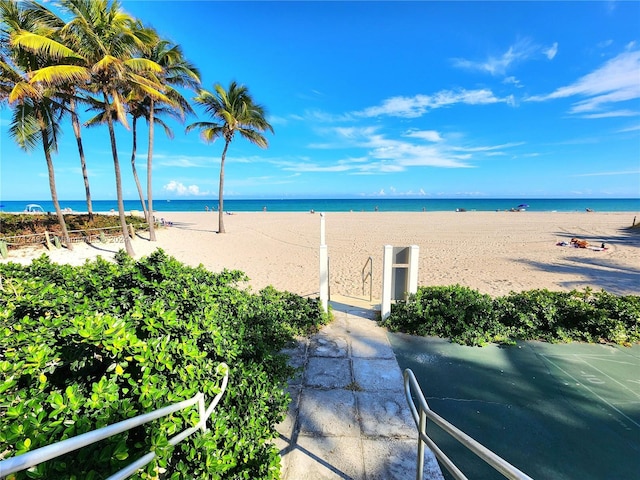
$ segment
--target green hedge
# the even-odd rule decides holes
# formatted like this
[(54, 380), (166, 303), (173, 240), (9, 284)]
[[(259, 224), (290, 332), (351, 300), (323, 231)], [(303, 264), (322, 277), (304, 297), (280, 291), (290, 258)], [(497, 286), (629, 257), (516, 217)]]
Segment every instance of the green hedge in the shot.
[[(56, 214), (14, 214), (4, 213), (0, 212), (0, 223), (2, 226), (2, 233), (3, 237), (41, 233), (45, 231), (54, 232), (60, 232), (60, 228)], [(88, 214), (82, 214), (66, 213), (64, 216), (68, 230), (83, 230), (114, 227), (120, 227), (119, 215), (94, 214), (93, 220), (90, 220)], [(126, 216), (127, 224), (131, 224), (136, 229), (146, 226), (146, 220), (142, 217), (131, 215)]]
[(391, 314), (382, 324), (392, 330), (423, 336), (429, 335), (445, 337), (462, 344), (471, 345), (480, 345), (491, 342), (512, 343), (516, 340), (545, 340), (551, 342), (585, 341), (590, 342), (608, 342), (626, 345), (640, 341), (640, 297), (635, 295), (617, 296), (604, 291), (594, 292), (589, 289), (584, 291), (554, 292), (544, 289), (517, 293), (513, 292), (506, 296), (494, 298), (469, 288), (456, 285), (450, 286), (422, 287), (406, 301), (392, 305)]
[(205, 434), (197, 433), (174, 448), (168, 446), (168, 438), (197, 422), (197, 408), (191, 408), (14, 475), (9, 478), (78, 479), (102, 479), (153, 449), (160, 456), (135, 478), (270, 479), (279, 477), (279, 455), (272, 442), (276, 434), (274, 427), (284, 417), (289, 400), (285, 384), (293, 372), (279, 352), (296, 335), (315, 331), (326, 319), (318, 300), (305, 298), (268, 288), (255, 294), (239, 286), (247, 279), (243, 273), (229, 270), (216, 275), (202, 268), (186, 267), (160, 250), (137, 262), (121, 252), (115, 264), (99, 258), (80, 267), (54, 264), (44, 255), (27, 266), (10, 263), (0, 267), (0, 458), (13, 456), (192, 397), (199, 390), (210, 400), (218, 392), (224, 372), (217, 367), (224, 361), (231, 367), (228, 388), (210, 420), (211, 429)]

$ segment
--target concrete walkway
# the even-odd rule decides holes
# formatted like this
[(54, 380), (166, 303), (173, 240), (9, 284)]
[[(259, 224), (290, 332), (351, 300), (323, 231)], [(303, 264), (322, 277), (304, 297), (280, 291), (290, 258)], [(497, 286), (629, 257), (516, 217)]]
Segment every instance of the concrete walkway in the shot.
[[(361, 300), (334, 296), (331, 304), (335, 320), (309, 339), (301, 340), (295, 348), (288, 351), (293, 366), (302, 367), (301, 373), (290, 384), (291, 404), (287, 418), (277, 427), (280, 434), (277, 444), (282, 456), (282, 480), (326, 479), (383, 480), (404, 480), (416, 478), (417, 444), (417, 431), (405, 398), (402, 374), (384, 328), (377, 326), (375, 319), (378, 314), (371, 305)], [(432, 453), (428, 452), (425, 459), (424, 479), (442, 479), (442, 473)]]

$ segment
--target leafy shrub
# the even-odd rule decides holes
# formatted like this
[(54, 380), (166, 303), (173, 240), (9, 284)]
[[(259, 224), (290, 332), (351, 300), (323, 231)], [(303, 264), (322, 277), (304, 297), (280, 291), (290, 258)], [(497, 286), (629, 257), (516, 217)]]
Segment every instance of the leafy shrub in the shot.
[(433, 335), (447, 337), (459, 343), (470, 345), (478, 345), (488, 342), (512, 342), (516, 340), (538, 339), (553, 342), (583, 341), (592, 342), (610, 342), (625, 345), (640, 341), (640, 296), (615, 296), (604, 291), (593, 293), (589, 288), (584, 291), (554, 292), (547, 290), (536, 290), (514, 293), (493, 299), (474, 290), (459, 286), (446, 287), (422, 287), (406, 302), (400, 302), (392, 306), (391, 315), (382, 323), (390, 329), (418, 335)]
[(239, 271), (224, 271), (215, 275), (201, 267), (187, 267), (159, 250), (138, 262), (121, 253), (115, 264), (99, 258), (80, 267), (52, 264), (45, 254), (26, 267), (12, 263), (0, 265), (0, 406), (0, 450), (6, 458), (192, 397), (199, 390), (210, 400), (219, 390), (223, 373), (217, 368), (221, 361), (230, 365), (229, 387), (211, 418), (209, 432), (195, 434), (172, 449), (167, 439), (197, 422), (196, 408), (180, 412), (11, 476), (15, 478), (103, 478), (153, 449), (159, 456), (135, 478), (159, 478), (159, 474), (171, 479), (278, 478), (279, 455), (272, 443), (275, 433), (274, 425), (283, 418), (289, 399), (284, 387), (292, 371), (279, 351), (295, 335), (315, 330), (326, 319), (316, 299), (305, 299), (269, 288), (255, 294), (237, 287), (247, 277)]
[(461, 343), (477, 345), (503, 338), (500, 326), (495, 320), (491, 296), (481, 294), (477, 291), (457, 285), (446, 286), (422, 287), (405, 302), (399, 302), (392, 306), (391, 314), (383, 324), (391, 329), (419, 335), (438, 335), (448, 337)]
[[(61, 233), (60, 227), (56, 215), (38, 214), (16, 214), (0, 213), (0, 224), (2, 224), (2, 232), (4, 236), (26, 235), (30, 234), (43, 233), (45, 230), (50, 232)], [(90, 220), (88, 214), (65, 214), (64, 216), (66, 225), (69, 230), (83, 230), (114, 227), (120, 227), (119, 217), (115, 215), (94, 214), (93, 220)], [(145, 219), (138, 216), (132, 216), (130, 215), (126, 217), (127, 223), (133, 225), (136, 230), (146, 225)]]

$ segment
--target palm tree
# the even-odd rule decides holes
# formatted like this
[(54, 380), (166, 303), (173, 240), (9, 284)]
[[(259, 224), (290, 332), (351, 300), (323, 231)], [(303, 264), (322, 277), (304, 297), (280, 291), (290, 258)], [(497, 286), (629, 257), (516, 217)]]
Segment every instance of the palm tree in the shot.
[[(146, 90), (148, 94), (164, 98), (160, 90), (161, 86), (144, 75), (148, 72), (162, 72), (162, 67), (148, 60), (134, 57), (135, 53), (146, 50), (147, 46), (157, 42), (157, 37), (152, 30), (142, 28), (140, 24), (121, 10), (116, 0), (109, 4), (109, 0), (60, 0), (61, 7), (74, 17), (57, 32), (61, 38), (74, 40), (69, 62), (33, 71), (30, 81), (30, 85), (65, 86), (74, 81), (86, 90), (102, 96), (105, 112), (104, 117), (108, 126), (115, 172), (119, 216), (126, 252), (130, 255), (134, 255), (125, 218), (121, 175), (114, 126), (114, 118), (128, 128), (125, 110), (124, 92), (130, 91), (133, 85)], [(43, 36), (23, 35), (18, 36), (19, 45), (45, 58), (55, 55), (59, 56), (63, 46)], [(91, 99), (89, 103), (95, 103), (96, 99)]]
[[(166, 136), (173, 139), (173, 132), (169, 126), (161, 119), (152, 114), (150, 105), (151, 101), (146, 97), (136, 98), (131, 95), (127, 98), (127, 108), (132, 117), (132, 146), (131, 163), (133, 176), (135, 181), (144, 215), (149, 226), (150, 237), (150, 241), (156, 241), (153, 215), (148, 208), (139, 178), (137, 172), (136, 166), (138, 119), (142, 118), (147, 119), (149, 126), (149, 135), (152, 136), (153, 132), (153, 127), (156, 123), (160, 125), (164, 128)], [(147, 155), (147, 180), (150, 177), (152, 152), (149, 151)], [(152, 204), (151, 191), (148, 185), (148, 201)], [(159, 111), (156, 107), (155, 114), (159, 113)], [(160, 108), (160, 112), (164, 110)], [(149, 148), (151, 150), (152, 144)]]
[[(67, 111), (71, 117), (72, 128), (75, 136), (80, 160), (82, 174), (84, 183), (87, 208), (89, 219), (93, 221), (93, 213), (89, 178), (81, 132), (81, 125), (79, 117), (77, 113), (77, 103), (83, 99), (78, 94), (80, 87), (73, 82), (69, 82), (65, 85), (59, 86), (61, 100), (64, 102)], [(76, 40), (73, 36), (62, 39), (60, 33), (65, 24), (64, 20), (43, 5), (36, 2), (27, 2), (25, 8), (29, 15), (43, 25), (47, 25), (59, 41), (65, 45), (74, 45)]]
[[(73, 249), (58, 199), (52, 155), (57, 149), (57, 141), (60, 119), (64, 111), (62, 105), (56, 98), (58, 92), (43, 85), (33, 84), (30, 79), (34, 72), (50, 67), (52, 57), (73, 56), (73, 52), (56, 42), (48, 39), (49, 31), (24, 9), (10, 0), (1, 0), (0, 5), (0, 15), (3, 27), (0, 40), (1, 100), (13, 105), (13, 113), (10, 128), (10, 134), (21, 148), (29, 151), (41, 142), (47, 165), (52, 200), (61, 229), (64, 242), (69, 250)], [(39, 55), (21, 47), (20, 42), (15, 40), (19, 37), (42, 43), (52, 56)], [(79, 78), (77, 71), (71, 67), (65, 74), (70, 77)]]
[(219, 224), (218, 233), (225, 233), (223, 203), (224, 179), (224, 166), (228, 148), (236, 133), (261, 148), (266, 148), (269, 144), (262, 133), (269, 129), (273, 134), (273, 127), (266, 121), (264, 108), (260, 105), (255, 103), (245, 86), (232, 81), (226, 91), (221, 84), (214, 84), (215, 94), (201, 88), (198, 96), (194, 99), (197, 104), (202, 105), (207, 113), (213, 117), (214, 122), (196, 122), (189, 125), (186, 130), (188, 132), (194, 129), (199, 129), (202, 137), (206, 142), (212, 142), (219, 137), (224, 137), (225, 143), (221, 158), (219, 184)]
[(74, 16), (62, 29), (62, 34), (76, 39), (76, 52), (83, 58), (83, 66), (91, 73), (90, 88), (100, 95), (105, 109), (105, 118), (109, 131), (116, 182), (116, 190), (119, 216), (126, 252), (130, 255), (134, 255), (126, 223), (122, 186), (122, 180), (114, 124), (114, 118), (128, 128), (126, 117), (124, 92), (130, 91), (133, 85), (145, 90), (150, 95), (164, 98), (160, 90), (161, 86), (144, 75), (148, 72), (161, 72), (162, 68), (154, 62), (133, 55), (145, 50), (158, 40), (153, 30), (143, 28), (130, 16), (121, 10), (119, 3), (115, 0), (110, 5), (108, 0), (61, 0), (61, 6)]
[[(156, 122), (163, 126), (166, 134), (172, 139), (173, 134), (166, 124), (158, 118), (158, 114), (167, 114), (182, 120), (186, 114), (193, 113), (193, 109), (189, 103), (173, 86), (178, 86), (196, 89), (200, 83), (200, 75), (196, 67), (185, 59), (181, 48), (177, 45), (172, 45), (169, 41), (161, 40), (152, 47), (145, 57), (161, 66), (164, 70), (159, 74), (154, 75), (154, 79), (161, 83), (165, 89), (166, 101), (161, 101), (155, 96), (146, 94), (146, 92), (138, 90), (137, 94), (127, 100), (134, 119), (134, 131), (136, 118), (141, 117), (146, 118), (149, 126), (148, 137), (147, 162), (147, 190), (148, 210), (146, 209), (141, 195), (141, 200), (150, 231), (150, 241), (156, 241), (153, 214), (152, 175), (152, 165), (154, 138), (154, 127)], [(134, 171), (134, 177), (139, 184), (135, 170), (135, 160), (132, 154), (132, 167)], [(135, 151), (135, 132), (134, 134), (134, 153)], [(140, 193), (142, 188), (138, 187)]]

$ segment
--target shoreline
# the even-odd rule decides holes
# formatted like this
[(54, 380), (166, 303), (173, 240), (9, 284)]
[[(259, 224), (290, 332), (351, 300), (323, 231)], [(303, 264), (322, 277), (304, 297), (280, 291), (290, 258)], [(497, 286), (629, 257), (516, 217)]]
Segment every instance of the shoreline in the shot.
[[(511, 291), (542, 289), (566, 291), (588, 287), (617, 294), (640, 294), (640, 232), (629, 231), (634, 216), (633, 212), (333, 212), (325, 213), (326, 240), (330, 262), (330, 293), (368, 299), (368, 280), (363, 294), (362, 269), (370, 256), (373, 262), (373, 299), (380, 299), (383, 245), (403, 246), (419, 245), (418, 285), (463, 285), (494, 296), (507, 294)], [(146, 232), (141, 232), (133, 242), (136, 259), (146, 256), (159, 248), (183, 263), (194, 266), (202, 265), (211, 271), (242, 270), (250, 279), (249, 285), (256, 291), (269, 285), (305, 296), (317, 296), (319, 288), (320, 215), (302, 212), (239, 212), (225, 216), (226, 234), (217, 234), (217, 212), (155, 212), (173, 225), (156, 229), (158, 242), (149, 242)], [(11, 252), (9, 258), (0, 260), (27, 263), (44, 253), (59, 263), (81, 264), (97, 256), (110, 259), (123, 245), (116, 243), (74, 244), (74, 250), (56, 249), (49, 252), (43, 247), (29, 247)], [(594, 246), (606, 245), (606, 250), (583, 249), (556, 245), (575, 237), (585, 240)]]
[[(434, 212), (454, 212), (458, 210), (478, 212), (488, 212), (517, 210), (522, 207), (528, 212), (564, 212), (575, 213), (591, 211), (598, 212), (629, 212), (640, 213), (640, 198), (463, 198), (405, 197), (401, 198), (367, 197), (360, 196), (347, 198), (277, 198), (239, 199), (226, 197), (225, 202), (225, 210), (230, 211), (259, 213), (263, 211), (289, 213), (307, 213), (311, 211), (333, 213), (366, 212)], [(171, 212), (202, 212), (214, 210), (218, 207), (218, 198), (195, 199), (156, 199), (153, 204), (155, 213), (162, 215)], [(0, 201), (0, 210), (20, 213), (28, 202), (39, 204), (45, 212), (54, 210), (52, 200), (41, 199), (28, 201), (10, 200)], [(93, 200), (93, 210), (98, 213), (107, 213), (118, 210), (117, 201), (112, 200)], [(60, 208), (70, 208), (73, 212), (87, 212), (87, 200), (60, 200)], [(124, 200), (124, 211), (143, 210), (139, 199)]]

